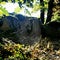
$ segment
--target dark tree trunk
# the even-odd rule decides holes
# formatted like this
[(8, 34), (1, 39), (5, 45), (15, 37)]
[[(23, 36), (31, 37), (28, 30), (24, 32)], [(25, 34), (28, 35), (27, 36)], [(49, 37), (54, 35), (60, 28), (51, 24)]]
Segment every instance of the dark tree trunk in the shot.
[(47, 16), (46, 23), (51, 21), (53, 10), (52, 9), (54, 6), (53, 1), (54, 3), (54, 0), (50, 0), (48, 4), (48, 11)]
[(42, 7), (41, 10), (41, 14), (40, 17), (43, 24), (44, 22), (44, 7), (43, 9), (44, 5), (44, 1), (42, 0), (40, 0), (40, 3)]
[(15, 0), (11, 0), (13, 4), (14, 2), (15, 4)]

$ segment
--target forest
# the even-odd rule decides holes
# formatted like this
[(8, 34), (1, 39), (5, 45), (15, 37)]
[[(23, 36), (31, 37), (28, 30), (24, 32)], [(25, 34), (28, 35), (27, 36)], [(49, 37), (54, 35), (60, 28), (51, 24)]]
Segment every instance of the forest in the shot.
[(0, 0), (0, 60), (60, 60), (60, 0)]

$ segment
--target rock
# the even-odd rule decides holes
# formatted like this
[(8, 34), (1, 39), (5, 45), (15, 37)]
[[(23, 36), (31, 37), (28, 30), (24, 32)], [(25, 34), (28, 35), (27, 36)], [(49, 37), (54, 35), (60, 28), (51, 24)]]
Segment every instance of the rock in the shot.
[(18, 19), (14, 17), (10, 16), (8, 16), (6, 17), (9, 24), (9, 27), (12, 29), (16, 29), (16, 31), (19, 27), (20, 29), (20, 24)]
[(10, 28), (6, 19), (7, 18), (2, 18), (1, 24), (2, 23), (3, 23), (0, 28), (0, 30), (6, 31), (6, 30), (10, 29)]
[[(24, 17), (25, 21), (24, 19), (23, 22), (21, 20), (21, 33), (19, 29), (18, 33), (19, 35), (18, 34), (19, 38), (19, 41), (24, 44), (30, 44), (31, 45), (39, 41), (40, 41), (41, 35), (40, 23), (38, 19), (34, 17)], [(21, 19), (21, 18), (20, 17), (20, 19)], [(23, 25), (23, 23), (24, 23), (24, 24)]]
[(54, 22), (51, 22), (47, 24), (46, 23), (45, 30), (46, 34), (45, 35), (51, 38), (60, 38), (60, 22), (52, 21)]
[(3, 24), (3, 22), (1, 18), (0, 21), (0, 28)]
[(26, 44), (30, 44), (30, 45), (35, 43), (39, 41), (40, 40), (41, 32), (40, 23), (38, 19), (34, 17), (29, 17), (18, 14), (13, 17), (14, 16), (5, 16), (3, 19), (3, 26), (2, 24), (1, 29), (5, 31), (11, 29), (13, 29), (17, 37), (18, 37), (17, 42), (20, 43)]

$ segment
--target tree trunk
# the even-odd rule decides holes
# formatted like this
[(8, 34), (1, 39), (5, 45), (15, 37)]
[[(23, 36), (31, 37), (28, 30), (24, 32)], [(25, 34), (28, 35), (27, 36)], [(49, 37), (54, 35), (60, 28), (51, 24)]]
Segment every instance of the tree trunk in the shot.
[(43, 24), (44, 22), (44, 7), (43, 9), (44, 5), (44, 1), (42, 0), (40, 0), (40, 3), (42, 7), (41, 10), (41, 14), (40, 17)]
[(46, 23), (51, 21), (53, 10), (52, 9), (54, 6), (53, 1), (54, 3), (54, 0), (50, 0), (48, 4), (48, 11), (47, 16)]

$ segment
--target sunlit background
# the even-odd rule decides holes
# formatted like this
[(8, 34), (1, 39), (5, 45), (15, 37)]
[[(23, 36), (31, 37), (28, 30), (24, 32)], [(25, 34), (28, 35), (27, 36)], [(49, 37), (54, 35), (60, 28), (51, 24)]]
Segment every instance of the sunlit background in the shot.
[[(12, 13), (18, 11), (17, 14), (21, 14), (25, 16), (36, 17), (40, 17), (40, 10), (39, 10), (35, 12), (31, 13), (32, 12), (32, 8), (31, 7), (27, 7), (27, 6), (23, 4), (22, 7), (23, 5), (23, 9), (20, 10), (18, 3), (9, 3), (11, 2), (7, 3), (3, 5), (2, 5), (5, 9), (6, 7), (6, 10), (10, 13)], [(26, 14), (26, 8), (31, 14), (30, 16), (27, 12)]]

